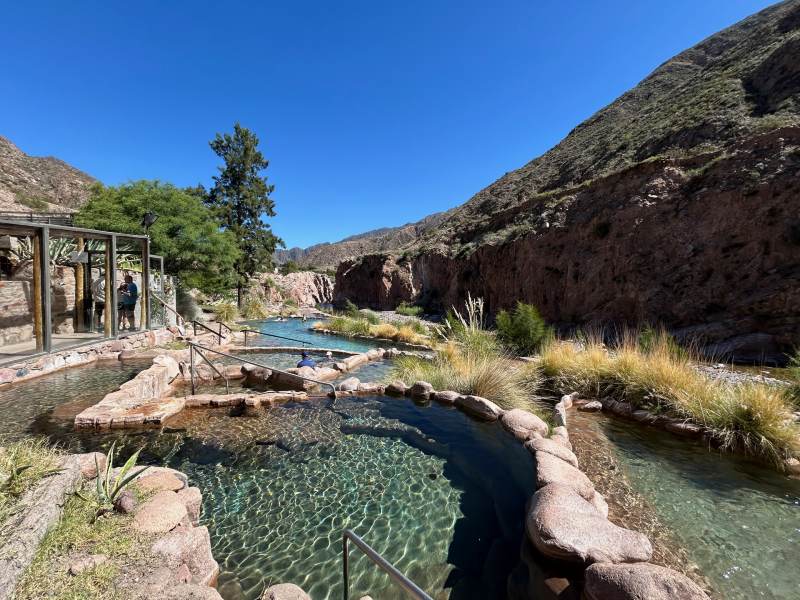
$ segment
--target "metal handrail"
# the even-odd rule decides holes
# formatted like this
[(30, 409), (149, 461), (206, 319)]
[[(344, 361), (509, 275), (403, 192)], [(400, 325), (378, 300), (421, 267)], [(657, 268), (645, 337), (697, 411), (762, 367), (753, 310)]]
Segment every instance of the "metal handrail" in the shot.
[(350, 529), (345, 529), (342, 536), (343, 550), (343, 600), (349, 600), (349, 554), (348, 541), (352, 541), (369, 559), (389, 575), (389, 576), (408, 596), (417, 600), (432, 600), (432, 598), (370, 546)]
[(221, 322), (220, 325), (220, 330), (216, 331), (207, 326), (203, 323), (196, 320), (192, 320), (191, 323), (193, 326), (193, 332), (196, 337), (197, 333), (197, 327), (198, 325), (215, 335), (219, 337), (219, 344), (221, 345), (223, 341), (223, 335), (221, 329)]
[(161, 298), (157, 294), (153, 293), (152, 298), (156, 299), (169, 311), (176, 315), (179, 326), (182, 322), (185, 326), (185, 319), (173, 308)]
[(244, 335), (244, 344), (247, 348), (247, 333), (255, 333), (260, 335), (282, 339), (301, 343), (304, 345), (310, 345), (313, 343), (307, 341), (275, 334), (266, 333), (262, 331), (253, 329), (247, 329), (243, 330)]
[[(229, 353), (223, 352), (209, 348), (193, 342), (188, 342), (190, 348), (193, 347), (216, 354), (227, 357), (242, 363), (252, 365), (290, 376), (294, 376), (303, 380), (311, 382), (321, 386), (325, 386), (331, 388), (332, 397), (336, 399), (336, 389), (334, 385), (328, 382), (321, 381), (294, 373), (292, 373), (266, 365), (238, 357)], [(191, 374), (192, 380), (192, 389), (194, 390), (193, 370)]]
[(230, 393), (229, 379), (219, 371), (215, 365), (199, 350), (197, 348), (195, 344), (190, 344), (190, 372), (192, 395), (195, 394), (194, 371), (195, 373), (194, 356), (196, 352), (219, 376), (225, 380), (226, 386), (226, 394)]

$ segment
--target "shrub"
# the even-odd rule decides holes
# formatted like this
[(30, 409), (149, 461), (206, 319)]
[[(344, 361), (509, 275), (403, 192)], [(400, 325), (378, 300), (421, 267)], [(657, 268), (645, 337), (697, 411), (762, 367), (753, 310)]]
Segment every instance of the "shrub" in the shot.
[(419, 317), (423, 312), (423, 307), (411, 305), (403, 301), (396, 307), (395, 312), (401, 315)]
[(239, 314), (238, 309), (235, 304), (228, 302), (223, 302), (213, 307), (216, 322), (231, 323), (235, 321), (239, 318)]
[(786, 389), (786, 396), (795, 409), (800, 409), (800, 349), (797, 349), (790, 358), (788, 368), (789, 379), (791, 380), (789, 385)]
[(357, 305), (350, 300), (346, 298), (343, 309), (343, 313), (353, 318), (357, 318), (359, 313), (359, 309)]
[(552, 330), (546, 323), (535, 306), (518, 301), (513, 311), (500, 311), (496, 318), (496, 323), (499, 339), (508, 349), (520, 355), (529, 355), (538, 351), (546, 340), (552, 337)]
[(468, 294), (465, 304), (465, 315), (461, 315), (454, 307), (448, 311), (442, 324), (434, 328), (435, 336), (441, 340), (455, 342), (463, 346), (471, 352), (478, 354), (496, 355), (502, 352), (495, 335), (484, 328), (484, 304), (482, 298), (473, 298)]
[(362, 310), (357, 312), (357, 318), (362, 318), (366, 320), (373, 325), (377, 325), (381, 323), (380, 316), (375, 312), (371, 310), (367, 309)]
[(244, 299), (242, 314), (243, 318), (247, 320), (267, 319), (268, 313), (264, 300), (259, 295), (251, 294)]

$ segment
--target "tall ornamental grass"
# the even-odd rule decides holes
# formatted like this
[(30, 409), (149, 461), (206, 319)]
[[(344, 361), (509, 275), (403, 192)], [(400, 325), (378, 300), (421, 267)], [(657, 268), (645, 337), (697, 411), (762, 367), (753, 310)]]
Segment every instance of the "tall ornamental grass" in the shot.
[(709, 378), (692, 366), (699, 359), (690, 351), (675, 352), (674, 340), (661, 332), (644, 348), (633, 335), (625, 336), (618, 346), (609, 350), (603, 344), (599, 336), (590, 336), (582, 343), (552, 341), (543, 348), (539, 362), (542, 373), (555, 387), (558, 392), (578, 391), (582, 394), (599, 397), (609, 396), (625, 400), (636, 406), (669, 413), (707, 427), (723, 449), (740, 451), (777, 463), (800, 452), (800, 428), (793, 422), (790, 401), (784, 388), (760, 383), (730, 383)]

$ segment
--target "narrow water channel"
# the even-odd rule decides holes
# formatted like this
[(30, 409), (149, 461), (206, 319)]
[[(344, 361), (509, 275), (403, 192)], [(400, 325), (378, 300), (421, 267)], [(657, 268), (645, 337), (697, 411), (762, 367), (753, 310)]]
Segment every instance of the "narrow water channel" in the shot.
[(800, 482), (749, 461), (707, 450), (702, 444), (630, 422), (597, 414), (588, 414), (571, 411), (569, 429), (578, 442), (598, 436), (609, 443), (619, 468), (634, 491), (641, 495), (660, 521), (670, 529), (673, 536), (710, 583), (717, 597), (733, 600), (800, 598), (800, 574), (796, 566), (800, 550)]

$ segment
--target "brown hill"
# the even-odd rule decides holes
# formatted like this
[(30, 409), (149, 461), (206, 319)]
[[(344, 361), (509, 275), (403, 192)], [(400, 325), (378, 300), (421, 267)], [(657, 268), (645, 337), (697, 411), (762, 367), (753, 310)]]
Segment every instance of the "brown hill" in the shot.
[(403, 259), (373, 255), (341, 264), (337, 274), (336, 295), (385, 309), (404, 299), (442, 307), (460, 303), (467, 292), (484, 297), (492, 314), (521, 300), (537, 304), (548, 319), (565, 327), (593, 323), (624, 325), (661, 322), (683, 336), (697, 338), (712, 350), (750, 359), (777, 356), (800, 342), (800, 181), (800, 0), (791, 0), (771, 7), (711, 37), (663, 64), (641, 83), (583, 123), (547, 153), (503, 177), (448, 214), (443, 222), (403, 248)]
[(5, 137), (0, 136), (0, 211), (43, 212), (68, 212), (82, 206), (88, 198), (88, 187), (97, 180), (60, 160), (52, 157), (33, 157), (24, 153)]

